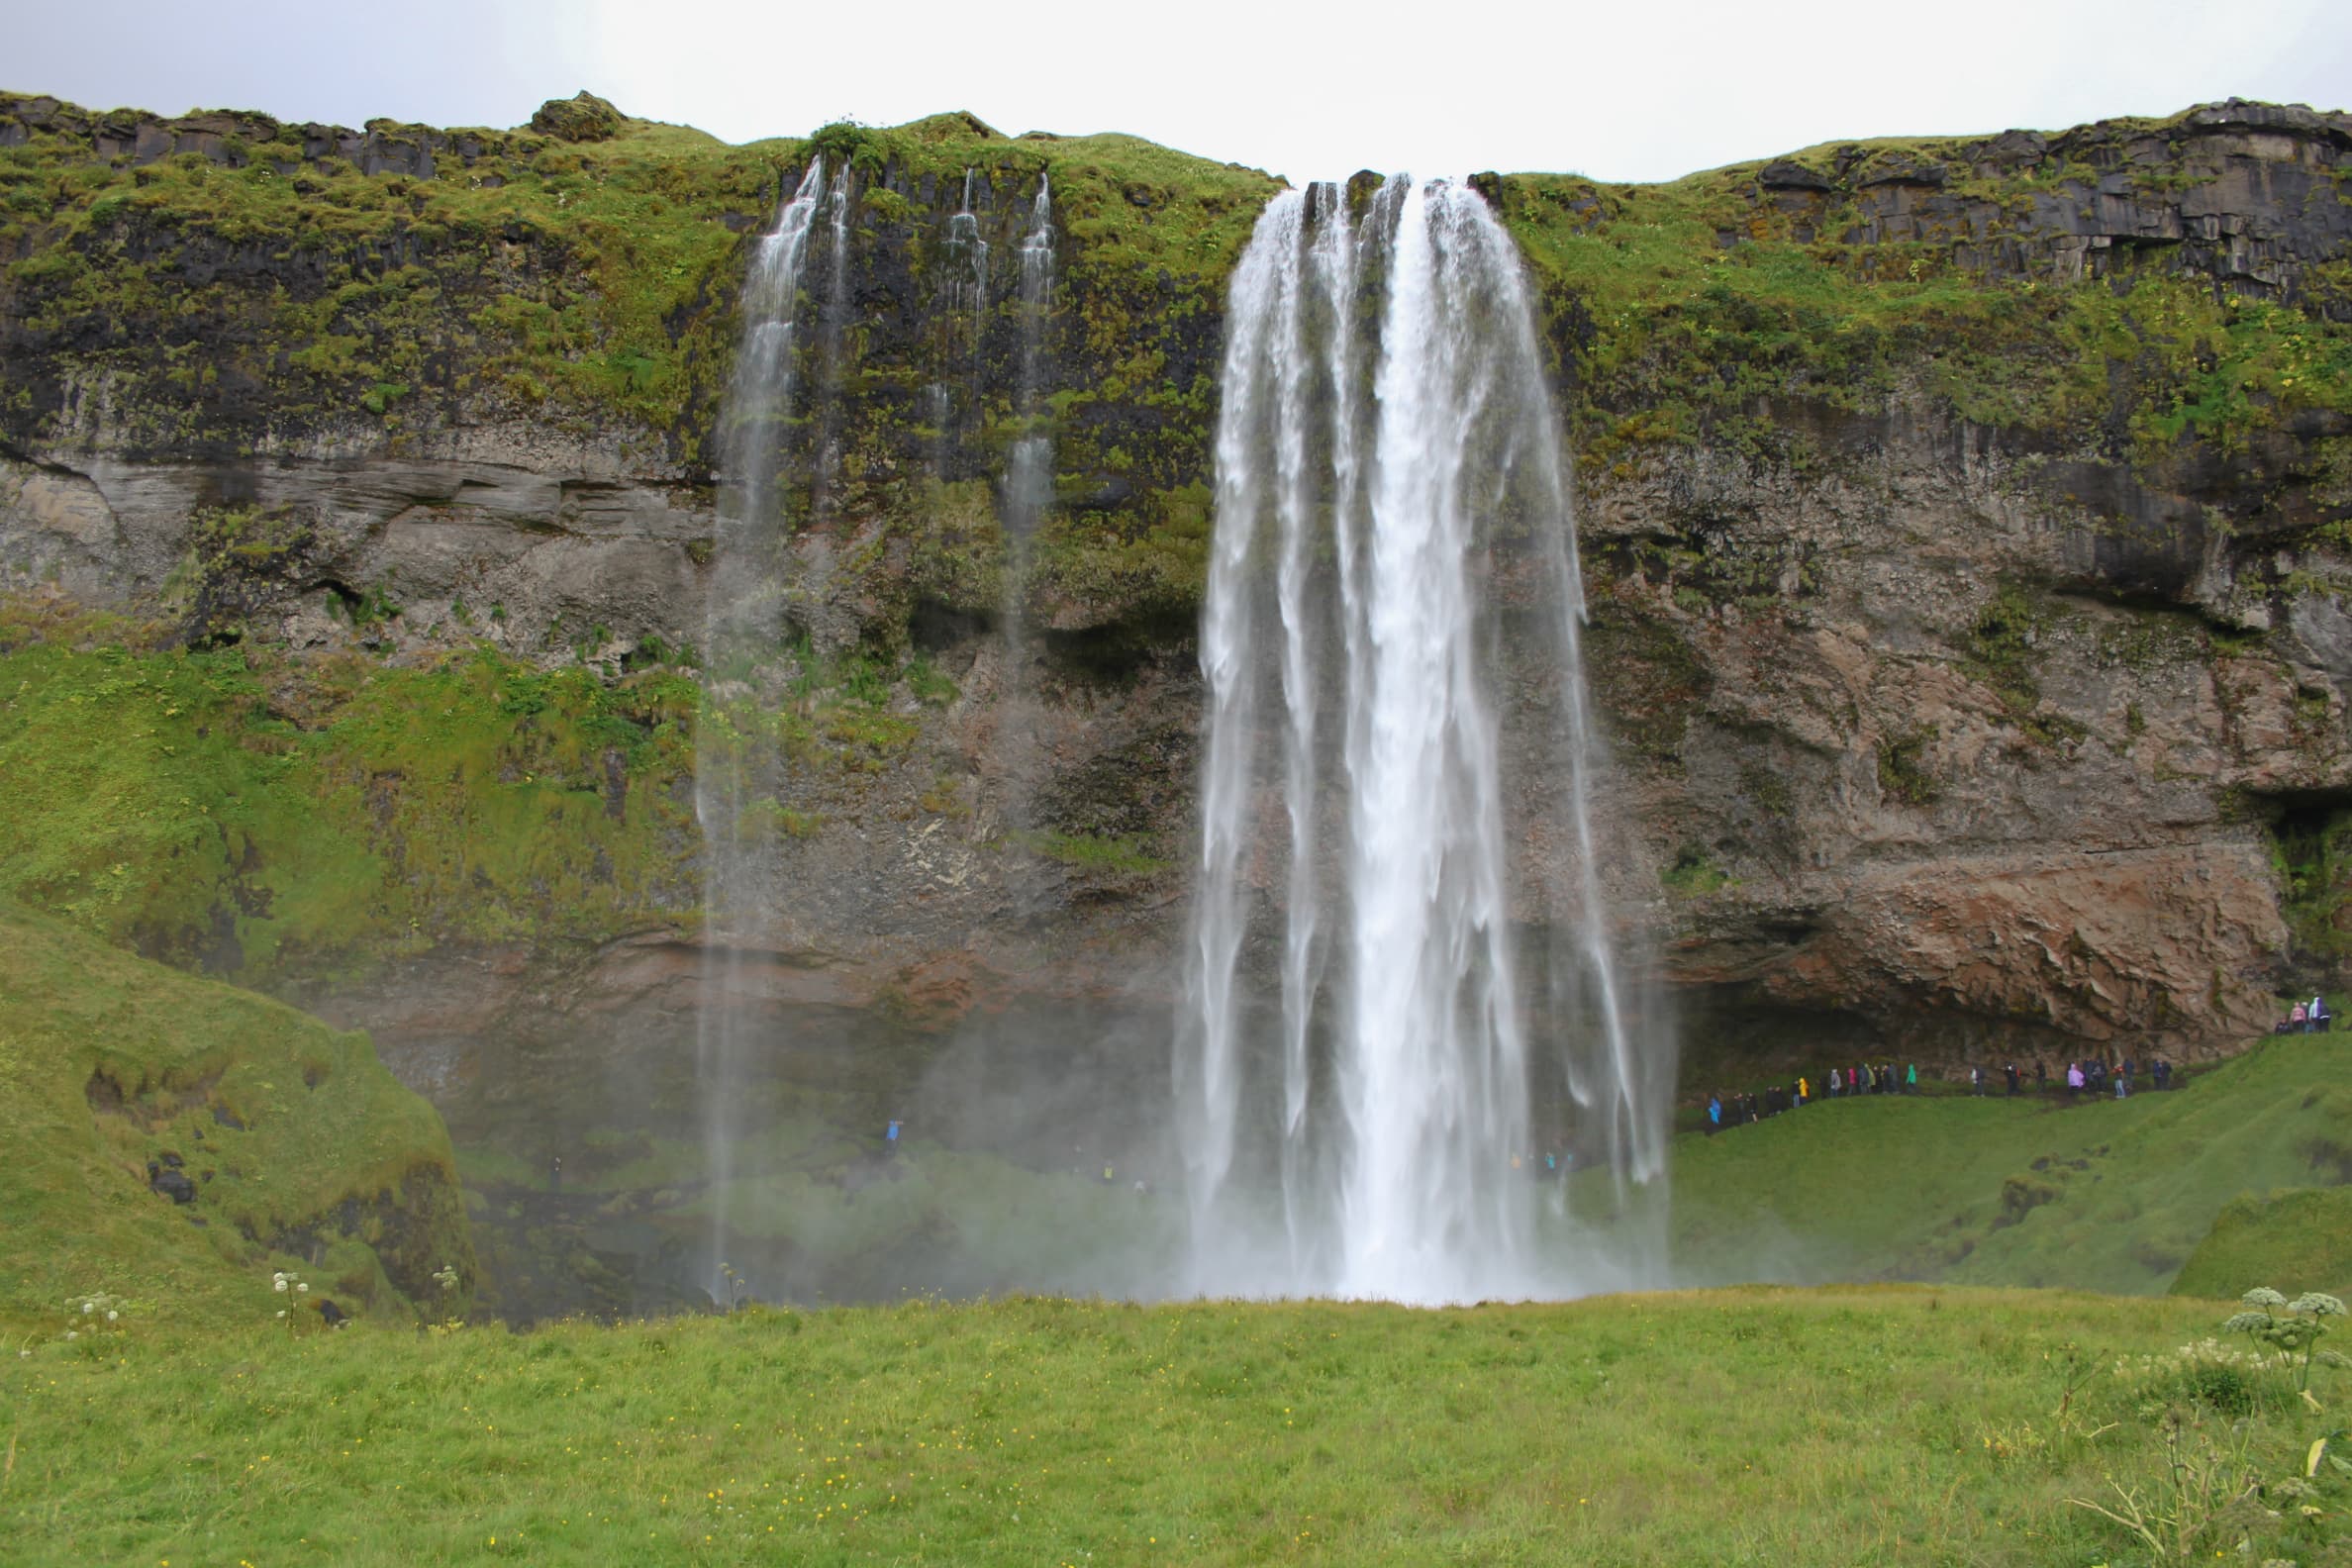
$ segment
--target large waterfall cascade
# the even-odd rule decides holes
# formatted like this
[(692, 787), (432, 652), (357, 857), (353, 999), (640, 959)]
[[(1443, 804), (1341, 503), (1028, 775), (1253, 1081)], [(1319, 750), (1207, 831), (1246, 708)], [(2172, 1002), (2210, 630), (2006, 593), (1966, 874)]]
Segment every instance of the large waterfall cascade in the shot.
[[(1231, 286), (1217, 461), (1216, 525), (1200, 649), (1208, 690), (1200, 854), (1175, 1064), (1196, 1290), (1222, 1294), (1323, 1294), (1428, 1302), (1569, 1293), (1590, 1282), (1535, 1244), (1537, 1210), (1558, 1185), (1533, 1179), (1539, 1145), (1568, 1144), (1637, 1182), (1661, 1171), (1669, 1053), (1641, 1045), (1604, 906), (1592, 790), (1601, 759), (1581, 673), (1582, 591), (1560, 437), (1519, 255), (1482, 198), (1462, 185), (1396, 178), (1356, 199), (1325, 183), (1278, 196), (1261, 217)], [(1537, 612), (1506, 630), (1497, 602), (1513, 567), (1538, 569)], [(1534, 714), (1508, 715), (1500, 695), (1507, 660), (1542, 676)]]

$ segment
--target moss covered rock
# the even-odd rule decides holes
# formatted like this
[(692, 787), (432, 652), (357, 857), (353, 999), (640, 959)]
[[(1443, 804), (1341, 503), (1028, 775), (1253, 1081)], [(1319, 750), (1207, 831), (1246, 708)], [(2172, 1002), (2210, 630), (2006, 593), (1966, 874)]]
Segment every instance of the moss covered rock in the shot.
[(559, 99), (546, 101), (533, 115), (530, 124), (533, 130), (569, 142), (594, 142), (608, 140), (619, 133), (624, 123), (624, 115), (609, 101), (583, 90), (568, 100)]

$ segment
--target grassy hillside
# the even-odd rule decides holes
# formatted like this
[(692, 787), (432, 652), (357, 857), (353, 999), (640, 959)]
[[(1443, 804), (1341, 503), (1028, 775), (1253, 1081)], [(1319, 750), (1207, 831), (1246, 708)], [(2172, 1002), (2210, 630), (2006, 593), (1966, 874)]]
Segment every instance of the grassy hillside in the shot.
[[(2223, 1209), (2240, 1196), (2352, 1180), (2352, 1048), (2333, 1035), (2274, 1039), (2167, 1094), (2142, 1093), (2127, 1101), (2053, 1098), (1881, 1097), (1825, 1102), (1710, 1138), (1688, 1135), (1675, 1142), (1672, 1197), (1678, 1264), (1692, 1280), (1915, 1278), (1993, 1285), (2058, 1285), (2122, 1293), (2163, 1292)], [(2215, 1283), (2229, 1297), (2264, 1280)]]
[[(1419, 1312), (1380, 1306), (1193, 1304), (1149, 1309), (1055, 1300), (785, 1314), (531, 1333), (124, 1336), (91, 1354), (49, 1341), (0, 1363), (0, 1393), (15, 1456), (0, 1502), (16, 1564), (523, 1561), (532, 1563), (1592, 1564), (2119, 1563), (2142, 1560), (2126, 1534), (2069, 1500), (2115, 1499), (2110, 1479), (2147, 1497), (2164, 1464), (2159, 1419), (2178, 1382), (2123, 1382), (2109, 1368), (2212, 1331), (2221, 1311), (2207, 1302), (1883, 1289), (1604, 1298), (1568, 1306)], [(2307, 1500), (2287, 1493), (2322, 1423), (2273, 1378), (2224, 1393), (2226, 1414), (2186, 1407), (2190, 1446), (2229, 1450), (2226, 1474), (2273, 1490), (2189, 1533), (2192, 1551), (2341, 1564), (2352, 1485), (2323, 1464)], [(2330, 1369), (2318, 1385), (2332, 1406), (2352, 1384)]]
[(2171, 1289), (2178, 1295), (2223, 1298), (2234, 1296), (2269, 1273), (2292, 1278), (2352, 1301), (2352, 1186), (2285, 1191), (2259, 1198), (2240, 1198), (2227, 1206), (2186, 1263)]
[[(474, 1265), (447, 1136), (433, 1109), (392, 1080), (363, 1034), (342, 1034), (287, 1007), (124, 954), (53, 924), (0, 904), (0, 1324), (56, 1323), (68, 1298), (103, 1293), (132, 1301), (134, 1317), (187, 1324), (268, 1313), (273, 1268), (295, 1268), (349, 1312), (398, 1312), (411, 1302), (446, 1312), (462, 1304)], [(184, 1205), (150, 1187), (149, 1166), (178, 1170), (194, 1191)], [(459, 1285), (443, 1290), (431, 1277), (444, 1266), (458, 1270)]]

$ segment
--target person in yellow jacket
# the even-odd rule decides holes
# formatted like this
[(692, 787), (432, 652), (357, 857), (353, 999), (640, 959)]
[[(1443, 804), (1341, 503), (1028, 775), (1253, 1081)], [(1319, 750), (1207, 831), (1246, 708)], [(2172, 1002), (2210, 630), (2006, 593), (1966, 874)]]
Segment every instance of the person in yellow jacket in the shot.
[(1797, 1104), (1801, 1106), (1809, 1101), (1811, 1097), (1810, 1085), (1808, 1079), (1801, 1075), (1797, 1081)]

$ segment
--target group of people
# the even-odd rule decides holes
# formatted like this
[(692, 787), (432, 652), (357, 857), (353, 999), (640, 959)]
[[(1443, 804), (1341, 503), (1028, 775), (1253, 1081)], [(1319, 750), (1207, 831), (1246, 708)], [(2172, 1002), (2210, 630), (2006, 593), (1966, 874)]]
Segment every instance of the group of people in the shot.
[(2274, 1028), (2274, 1033), (2306, 1032), (2327, 1032), (2332, 1029), (2334, 1018), (2327, 1010), (2322, 995), (2315, 994), (2308, 1004), (2297, 1002), (2288, 1015), (2277, 1022)]
[[(2064, 1081), (2070, 1098), (2078, 1097), (2087, 1090), (2095, 1095), (2110, 1087), (2114, 1099), (2128, 1098), (2138, 1064), (2131, 1058), (2126, 1057), (2112, 1064), (2098, 1060), (2069, 1062)], [(2173, 1088), (2173, 1065), (2160, 1056), (2148, 1064), (2148, 1077), (2159, 1091)]]
[(1825, 1091), (1830, 1098), (1864, 1094), (1916, 1093), (1918, 1079), (1915, 1062), (1900, 1070), (1891, 1061), (1875, 1065), (1866, 1062), (1855, 1065), (1829, 1068), (1818, 1085), (1811, 1075), (1799, 1075), (1791, 1085), (1771, 1085), (1760, 1094), (1717, 1091), (1711, 1095), (1706, 1106), (1707, 1129), (1711, 1133), (1726, 1126), (1743, 1125), (1801, 1107)]
[[(1825, 1092), (1830, 1099), (1873, 1094), (1917, 1094), (1919, 1078), (1916, 1063), (1863, 1063), (1829, 1068), (1817, 1084), (1811, 1075), (1800, 1075), (1791, 1086), (1774, 1085), (1758, 1093), (1715, 1091), (1707, 1099), (1705, 1130), (1710, 1133), (1802, 1107)], [(2070, 1098), (2111, 1089), (2115, 1099), (2126, 1098), (2140, 1065), (2127, 1056), (2113, 1063), (2087, 1059), (2068, 1062), (2062, 1078)], [(1996, 1073), (1981, 1065), (1971, 1065), (1967, 1078), (1973, 1095), (1986, 1096), (1998, 1080), (2011, 1097), (2027, 1092), (2046, 1093), (2052, 1081), (2047, 1063), (2037, 1060), (2027, 1069), (2009, 1061)], [(2158, 1057), (2146, 1066), (2148, 1077), (2159, 1091), (2173, 1088), (2174, 1070), (2170, 1061)]]

